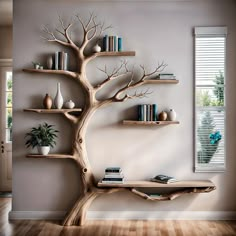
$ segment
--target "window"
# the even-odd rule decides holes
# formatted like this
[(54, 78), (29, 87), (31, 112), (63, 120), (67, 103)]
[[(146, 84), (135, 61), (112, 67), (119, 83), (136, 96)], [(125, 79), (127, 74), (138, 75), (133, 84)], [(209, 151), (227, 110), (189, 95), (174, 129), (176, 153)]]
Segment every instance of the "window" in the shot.
[(211, 172), (224, 171), (225, 167), (225, 84), (225, 55), (227, 27), (196, 27), (195, 30), (195, 172)]

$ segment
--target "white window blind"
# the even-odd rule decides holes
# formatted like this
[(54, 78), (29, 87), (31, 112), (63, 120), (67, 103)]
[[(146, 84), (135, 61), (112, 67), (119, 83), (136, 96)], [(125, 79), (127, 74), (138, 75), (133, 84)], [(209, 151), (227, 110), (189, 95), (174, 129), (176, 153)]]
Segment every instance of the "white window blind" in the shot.
[(195, 172), (202, 172), (206, 171), (208, 172), (223, 171), (225, 168), (225, 52), (227, 28), (225, 27), (196, 27), (195, 30)]

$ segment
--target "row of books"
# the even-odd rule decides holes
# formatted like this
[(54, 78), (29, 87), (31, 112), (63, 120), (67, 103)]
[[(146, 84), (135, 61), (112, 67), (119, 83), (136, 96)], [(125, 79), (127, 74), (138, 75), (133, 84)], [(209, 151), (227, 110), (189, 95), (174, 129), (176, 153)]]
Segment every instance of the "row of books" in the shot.
[(139, 104), (138, 107), (138, 120), (141, 121), (157, 121), (158, 112), (157, 105), (155, 104)]
[(109, 167), (105, 169), (105, 175), (103, 179), (102, 178), (102, 183), (110, 183), (108, 184), (114, 183), (112, 184), (117, 183), (123, 183), (124, 181), (124, 176), (121, 168), (119, 167)]
[(172, 73), (160, 73), (159, 75), (158, 73), (157, 79), (168, 80), (175, 80), (176, 78), (176, 76)]
[(57, 70), (68, 70), (68, 54), (64, 52), (55, 52), (54, 63), (54, 69)]
[(113, 51), (117, 52), (118, 51), (122, 51), (122, 38), (117, 36), (111, 36), (105, 35), (103, 39), (103, 51)]

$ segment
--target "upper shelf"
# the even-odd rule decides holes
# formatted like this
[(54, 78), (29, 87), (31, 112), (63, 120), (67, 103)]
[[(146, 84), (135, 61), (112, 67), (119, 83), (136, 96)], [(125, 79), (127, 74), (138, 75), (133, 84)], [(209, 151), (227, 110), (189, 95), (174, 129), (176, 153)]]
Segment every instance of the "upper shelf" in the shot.
[(29, 112), (44, 113), (50, 113), (61, 114), (59, 113), (63, 114), (69, 112), (78, 112), (83, 110), (80, 108), (74, 108), (72, 109), (24, 109), (25, 112)]
[(179, 121), (144, 121), (128, 120), (123, 120), (123, 124), (128, 125), (153, 125), (160, 126), (174, 124), (179, 124)]
[(172, 183), (166, 184), (159, 183), (150, 181), (124, 181), (124, 183), (116, 184), (110, 184), (106, 183), (98, 182), (97, 186), (100, 187), (108, 187), (135, 188), (173, 188), (177, 187), (186, 188), (194, 187), (199, 188), (212, 187), (214, 188), (215, 186), (213, 182), (209, 180), (187, 180), (183, 181), (180, 181)]
[(98, 57), (105, 56), (135, 56), (135, 51), (121, 51), (117, 52), (109, 51), (104, 51), (100, 52), (94, 54)]

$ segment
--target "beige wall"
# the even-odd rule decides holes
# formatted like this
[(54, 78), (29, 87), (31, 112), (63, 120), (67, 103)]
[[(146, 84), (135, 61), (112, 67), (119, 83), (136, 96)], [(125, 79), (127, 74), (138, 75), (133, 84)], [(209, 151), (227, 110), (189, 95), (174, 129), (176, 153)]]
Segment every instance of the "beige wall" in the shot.
[[(40, 29), (42, 24), (49, 24), (52, 28), (58, 25), (57, 14), (61, 14), (63, 18), (68, 18), (80, 11), (84, 19), (88, 12), (95, 11), (100, 19), (115, 27), (109, 33), (123, 36), (125, 50), (136, 50), (137, 57), (127, 58), (131, 64), (145, 64), (149, 70), (153, 69), (158, 62), (164, 60), (168, 65), (167, 71), (175, 73), (180, 81), (178, 85), (161, 86), (153, 85), (148, 86), (153, 92), (150, 97), (142, 100), (133, 100), (122, 104), (118, 104), (99, 110), (92, 119), (87, 132), (87, 145), (89, 158), (97, 180), (102, 178), (105, 166), (121, 166), (127, 180), (142, 179), (147, 179), (158, 173), (163, 173), (175, 176), (180, 179), (210, 179), (217, 185), (217, 190), (211, 193), (185, 196), (174, 201), (153, 203), (145, 201), (131, 194), (119, 193), (101, 197), (92, 204), (90, 210), (129, 211), (176, 211), (180, 210), (197, 211), (236, 211), (236, 204), (235, 200), (236, 188), (235, 182), (236, 174), (235, 144), (236, 96), (235, 90), (236, 84), (235, 76), (236, 72), (236, 21), (235, 17), (236, 9), (235, 1), (149, 1), (126, 1), (116, 2), (108, 1), (80, 2), (73, 0), (66, 2), (62, 0), (54, 1), (37, 1), (23, 0), (14, 2), (14, 134), (13, 157), (13, 211), (62, 211), (68, 209), (79, 194), (80, 189), (78, 181), (79, 175), (76, 168), (71, 161), (65, 160), (26, 159), (25, 155), (29, 152), (24, 146), (24, 136), (30, 127), (44, 121), (55, 124), (57, 128), (61, 131), (57, 146), (52, 152), (65, 152), (70, 150), (70, 137), (71, 129), (68, 122), (58, 115), (53, 116), (27, 113), (21, 112), (25, 108), (41, 107), (43, 96), (47, 93), (55, 97), (57, 82), (61, 82), (62, 92), (65, 99), (73, 99), (77, 106), (82, 106), (83, 102), (82, 92), (73, 81), (61, 76), (41, 74), (28, 74), (22, 72), (22, 68), (31, 67), (31, 61), (39, 61), (44, 63), (47, 55), (59, 50), (58, 45), (46, 43), (40, 38), (41, 33)], [(227, 51), (227, 116), (226, 123), (227, 139), (226, 152), (227, 170), (223, 173), (193, 173), (193, 66), (193, 27), (198, 26), (224, 26), (228, 26)], [(159, 128), (155, 127), (132, 127), (120, 125), (123, 119), (135, 118), (137, 103), (158, 103), (159, 110), (173, 108), (177, 111), (180, 125)], [(108, 68), (112, 68), (119, 63), (120, 58), (98, 58), (88, 66), (88, 76), (92, 83), (99, 81), (104, 77), (96, 68), (103, 67), (106, 63)], [(104, 91), (110, 94), (110, 87), (106, 87)], [(73, 65), (73, 55), (70, 54), (70, 60)]]
[(12, 26), (0, 26), (0, 59), (11, 59), (12, 57), (12, 46), (13, 48), (12, 41), (13, 37), (12, 32)]

